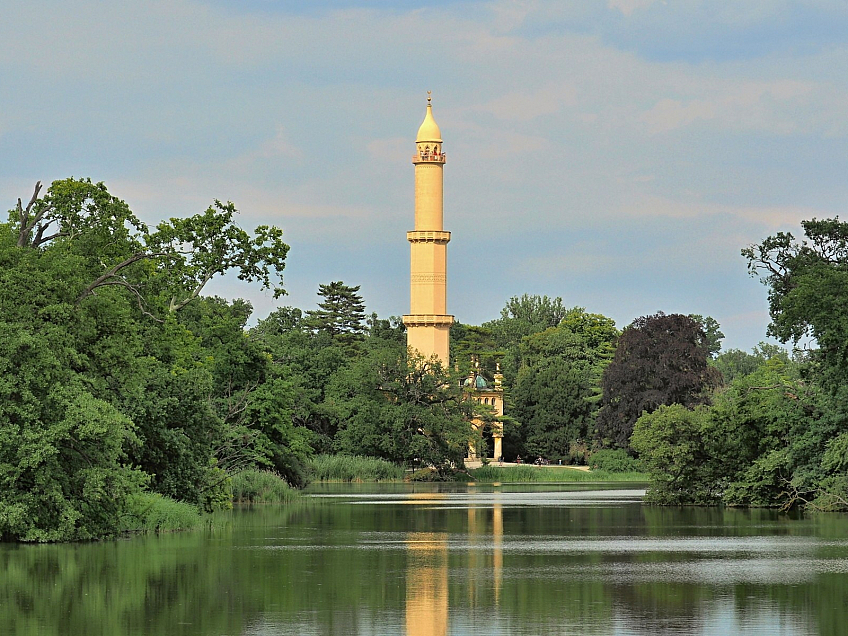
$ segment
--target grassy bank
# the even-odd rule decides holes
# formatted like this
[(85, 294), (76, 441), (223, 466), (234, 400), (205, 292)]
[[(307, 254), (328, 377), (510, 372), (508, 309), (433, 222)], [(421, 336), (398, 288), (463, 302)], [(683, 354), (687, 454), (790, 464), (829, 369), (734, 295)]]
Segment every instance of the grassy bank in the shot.
[(292, 501), (299, 497), (299, 493), (295, 490), (279, 475), (271, 471), (263, 470), (246, 470), (232, 476), (231, 481), (234, 503), (284, 503)]
[(339, 455), (319, 455), (309, 461), (306, 467), (307, 475), (311, 481), (330, 482), (366, 482), (401, 481), (404, 477), (404, 469), (390, 462), (380, 459)]
[(637, 472), (611, 472), (599, 469), (590, 471), (578, 470), (566, 467), (541, 467), (528, 465), (509, 467), (499, 467), (490, 465), (468, 471), (477, 482), (503, 482), (507, 483), (526, 482), (608, 482), (612, 481), (631, 482), (646, 482), (650, 479), (645, 473)]

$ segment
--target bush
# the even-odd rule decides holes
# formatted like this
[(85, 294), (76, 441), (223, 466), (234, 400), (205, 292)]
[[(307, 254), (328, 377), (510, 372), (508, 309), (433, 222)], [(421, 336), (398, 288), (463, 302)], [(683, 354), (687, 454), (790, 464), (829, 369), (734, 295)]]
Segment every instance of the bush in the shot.
[(611, 473), (637, 472), (644, 469), (640, 461), (631, 457), (624, 449), (604, 449), (592, 453), (589, 458), (589, 464), (594, 469), (604, 470)]
[(246, 470), (231, 476), (232, 483), (233, 501), (239, 503), (285, 503), (296, 499), (299, 495), (280, 475), (271, 471), (253, 470)]
[(306, 467), (307, 473), (311, 480), (327, 482), (363, 482), (398, 481), (404, 478), (404, 468), (382, 459), (343, 455), (320, 455), (310, 459)]

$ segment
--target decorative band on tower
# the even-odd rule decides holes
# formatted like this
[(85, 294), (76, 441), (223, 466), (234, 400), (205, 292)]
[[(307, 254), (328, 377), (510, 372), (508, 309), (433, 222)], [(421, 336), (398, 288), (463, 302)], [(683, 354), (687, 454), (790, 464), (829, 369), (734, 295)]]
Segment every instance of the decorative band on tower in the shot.
[(446, 301), (447, 279), (447, 243), (451, 240), (450, 232), (443, 230), (443, 167), (447, 158), (443, 151), (440, 129), (433, 118), (430, 91), (424, 120), (419, 128), (416, 140), (416, 154), (411, 158), (415, 168), (415, 230), (406, 233), (411, 251), (410, 282), (410, 314), (402, 317), (407, 330), (407, 345), (426, 358), (436, 356), (445, 367), (449, 362), (449, 334), (454, 318), (447, 313)]

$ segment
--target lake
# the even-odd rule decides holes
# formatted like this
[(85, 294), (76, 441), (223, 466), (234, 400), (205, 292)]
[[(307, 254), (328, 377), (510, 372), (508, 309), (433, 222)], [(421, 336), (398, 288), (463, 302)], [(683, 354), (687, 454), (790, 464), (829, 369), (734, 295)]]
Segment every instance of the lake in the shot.
[(0, 634), (92, 636), (101, 635), (379, 635), (576, 634), (583, 635), (726, 634), (799, 635), (848, 633), (848, 515), (789, 517), (775, 511), (652, 507), (641, 505), (642, 490), (624, 484), (506, 485), (368, 485), (313, 487), (301, 504), (237, 508), (203, 531), (71, 545), (0, 545)]

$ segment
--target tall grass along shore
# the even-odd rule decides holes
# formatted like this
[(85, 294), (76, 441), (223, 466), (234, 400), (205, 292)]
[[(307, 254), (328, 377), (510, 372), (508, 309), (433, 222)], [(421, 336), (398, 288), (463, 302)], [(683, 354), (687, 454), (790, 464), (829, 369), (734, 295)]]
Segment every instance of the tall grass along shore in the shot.
[(369, 482), (402, 481), (405, 473), (403, 468), (385, 460), (366, 457), (339, 455), (318, 455), (308, 462), (306, 467), (307, 475), (311, 481), (328, 482)]
[(506, 467), (500, 467), (489, 465), (468, 471), (477, 482), (503, 482), (507, 483), (528, 482), (550, 482), (554, 483), (563, 482), (645, 482), (649, 480), (646, 474), (639, 472), (612, 472), (600, 469), (589, 471), (575, 469), (567, 467), (543, 467), (526, 465)]
[(279, 475), (273, 471), (263, 470), (246, 470), (231, 476), (233, 503), (285, 503), (295, 500), (301, 495), (294, 489)]

